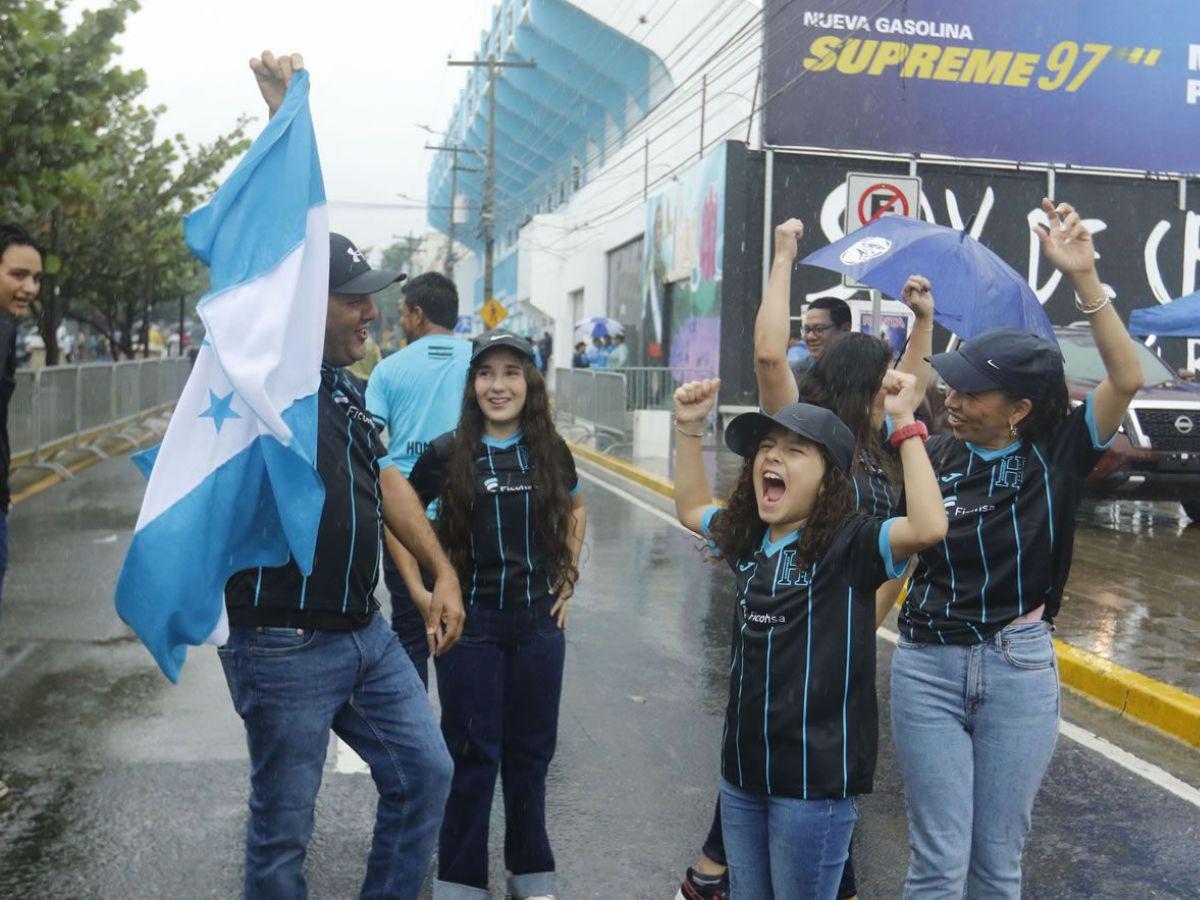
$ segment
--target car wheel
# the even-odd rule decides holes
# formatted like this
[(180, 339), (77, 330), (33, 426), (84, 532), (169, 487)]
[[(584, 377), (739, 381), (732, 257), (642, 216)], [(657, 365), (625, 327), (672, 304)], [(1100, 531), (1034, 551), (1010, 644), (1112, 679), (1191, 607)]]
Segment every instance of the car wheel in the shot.
[(1200, 524), (1200, 500), (1186, 500), (1181, 502), (1185, 512), (1192, 521), (1193, 524)]

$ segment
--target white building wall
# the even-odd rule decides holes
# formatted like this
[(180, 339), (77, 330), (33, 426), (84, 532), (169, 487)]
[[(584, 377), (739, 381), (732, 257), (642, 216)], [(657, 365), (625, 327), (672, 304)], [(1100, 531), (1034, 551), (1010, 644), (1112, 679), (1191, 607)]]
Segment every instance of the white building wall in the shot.
[(700, 158), (702, 84), (707, 76), (703, 110), (705, 155), (726, 139), (758, 140), (758, 113), (751, 114), (761, 58), (762, 34), (761, 4), (747, 0), (695, 0), (670, 6), (661, 20), (638, 23), (639, 11), (629, 10), (610, 20), (602, 0), (575, 0), (576, 5), (649, 47), (664, 60), (676, 88), (643, 121), (629, 131), (621, 145), (605, 147), (605, 164), (587, 159), (588, 182), (551, 213), (536, 216), (519, 231), (518, 299), (554, 320), (555, 366), (569, 366), (572, 341), (571, 292), (584, 290), (584, 316), (606, 315), (606, 253), (645, 233), (645, 198), (662, 190)]

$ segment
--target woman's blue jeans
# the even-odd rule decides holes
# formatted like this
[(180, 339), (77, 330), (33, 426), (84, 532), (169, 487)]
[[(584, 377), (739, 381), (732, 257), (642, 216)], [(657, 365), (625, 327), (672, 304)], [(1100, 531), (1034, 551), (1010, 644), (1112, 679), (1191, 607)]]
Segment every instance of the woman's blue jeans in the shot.
[(972, 897), (1020, 898), (1021, 857), (1036, 795), (1049, 764), (1058, 734), (1059, 706), (1058, 670), (1049, 625), (1040, 622), (1008, 626), (988, 641), (970, 646), (910, 643), (901, 638), (892, 662), (891, 703), (893, 733), (906, 794), (910, 855), (904, 898), (962, 898), (965, 888)]
[(748, 792), (723, 780), (720, 799), (724, 842), (730, 878), (731, 897), (738, 900), (835, 900), (847, 857), (858, 811), (854, 797), (834, 800), (806, 800)]

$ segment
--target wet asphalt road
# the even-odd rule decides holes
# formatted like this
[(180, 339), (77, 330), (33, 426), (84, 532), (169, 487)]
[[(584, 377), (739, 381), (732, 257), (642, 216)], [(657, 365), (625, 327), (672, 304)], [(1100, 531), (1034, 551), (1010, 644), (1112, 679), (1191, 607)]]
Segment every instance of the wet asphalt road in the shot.
[[(13, 790), (0, 804), (0, 897), (233, 897), (239, 895), (247, 778), (244, 738), (211, 647), (192, 651), (180, 686), (170, 686), (112, 611), (111, 590), (138, 510), (142, 484), (127, 460), (116, 458), (21, 504), (11, 517), (11, 570), (0, 615), (0, 772)], [(727, 664), (730, 577), (702, 559), (695, 540), (648, 511), (588, 479), (589, 550), (572, 615), (559, 747), (547, 799), (563, 897), (669, 898), (701, 843), (711, 815)], [(1031, 897), (1195, 897), (1200, 883), (1200, 809), (1077, 743), (1062, 739), (1038, 804), (1027, 857), (1026, 894)], [(354, 897), (365, 866), (375, 795), (368, 775), (339, 773), (331, 751), (307, 867), (313, 897)], [(863, 898), (898, 896), (906, 857), (901, 789), (885, 727), (875, 794), (864, 800), (856, 852)], [(1065, 716), (1196, 786), (1200, 784), (1200, 754), (1068, 696), (1064, 700)], [(890, 643), (879, 640), (880, 692), (885, 699)], [(502, 885), (498, 815), (493, 841), (494, 884)], [(666, 504), (623, 483), (623, 488), (661, 510)], [(1187, 568), (1187, 559), (1165, 554), (1163, 564)]]

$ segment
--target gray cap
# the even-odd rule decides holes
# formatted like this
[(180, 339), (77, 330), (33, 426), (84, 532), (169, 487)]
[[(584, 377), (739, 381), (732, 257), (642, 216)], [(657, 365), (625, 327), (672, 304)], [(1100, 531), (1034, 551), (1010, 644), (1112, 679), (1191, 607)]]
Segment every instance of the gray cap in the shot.
[(784, 407), (772, 415), (761, 412), (744, 413), (734, 418), (726, 428), (725, 437), (727, 446), (739, 455), (750, 459), (754, 456), (764, 435), (772, 429), (780, 427), (825, 447), (843, 472), (848, 473), (852, 466), (856, 443), (853, 433), (833, 412), (821, 407), (804, 403), (795, 403)]

